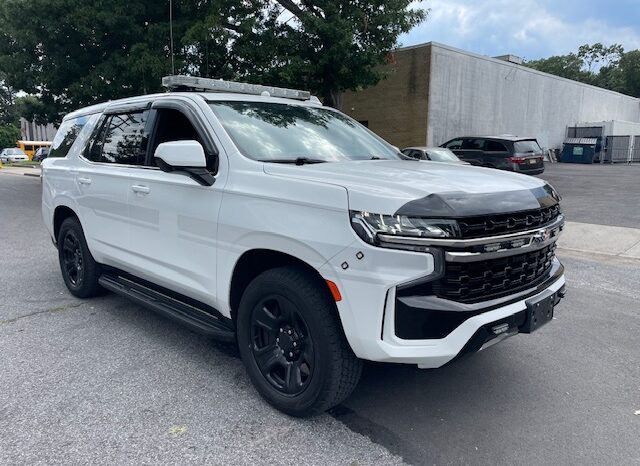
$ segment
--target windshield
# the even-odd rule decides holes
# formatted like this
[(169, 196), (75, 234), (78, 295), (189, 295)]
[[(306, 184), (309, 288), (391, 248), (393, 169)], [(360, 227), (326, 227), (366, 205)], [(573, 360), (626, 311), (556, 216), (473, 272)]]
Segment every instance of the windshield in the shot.
[(426, 151), (428, 155), (430, 160), (434, 161), (443, 162), (459, 162), (460, 160), (451, 150), (444, 148), (440, 149), (427, 149)]
[(516, 141), (514, 144), (514, 151), (517, 153), (522, 153), (541, 152), (541, 149), (536, 140), (523, 140), (521, 141)]
[(323, 108), (278, 103), (235, 101), (219, 101), (211, 103), (211, 107), (234, 142), (244, 155), (255, 160), (270, 161), (296, 160), (302, 158), (318, 161), (336, 161), (382, 159), (400, 159), (400, 155), (395, 150), (357, 123), (339, 112)]

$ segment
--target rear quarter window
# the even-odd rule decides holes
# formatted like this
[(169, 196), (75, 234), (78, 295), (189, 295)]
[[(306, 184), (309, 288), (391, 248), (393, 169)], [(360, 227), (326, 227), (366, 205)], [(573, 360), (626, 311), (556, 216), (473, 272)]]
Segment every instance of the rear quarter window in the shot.
[(516, 141), (514, 144), (514, 148), (515, 152), (520, 153), (542, 152), (542, 150), (536, 140), (524, 140), (522, 141)]
[(49, 157), (65, 157), (76, 140), (80, 132), (87, 122), (89, 118), (88, 116), (80, 116), (80, 117), (64, 120), (55, 136), (49, 151)]

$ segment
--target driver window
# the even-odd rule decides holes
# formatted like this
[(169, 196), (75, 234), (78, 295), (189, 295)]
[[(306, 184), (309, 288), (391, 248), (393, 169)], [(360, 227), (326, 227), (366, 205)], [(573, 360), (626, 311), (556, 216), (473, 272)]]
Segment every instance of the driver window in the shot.
[[(155, 137), (150, 151), (151, 157), (150, 165), (156, 166), (155, 158), (153, 156), (158, 145), (165, 142), (187, 140), (194, 140), (199, 142), (204, 147), (203, 139), (190, 121), (183, 113), (178, 110), (173, 109), (157, 108)], [(216, 172), (215, 161), (214, 157), (207, 154), (207, 169), (212, 172)]]
[(449, 149), (454, 149), (452, 150), (458, 149), (458, 150), (462, 148), (462, 141), (461, 139), (457, 139), (452, 141), (445, 145)]

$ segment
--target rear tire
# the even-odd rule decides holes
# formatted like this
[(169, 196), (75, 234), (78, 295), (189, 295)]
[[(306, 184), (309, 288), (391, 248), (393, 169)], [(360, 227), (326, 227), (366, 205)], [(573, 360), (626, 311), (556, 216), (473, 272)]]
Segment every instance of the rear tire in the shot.
[(75, 217), (69, 217), (63, 221), (59, 231), (57, 241), (59, 261), (63, 278), (67, 287), (72, 294), (79, 298), (89, 298), (102, 293), (104, 289), (97, 283), (101, 272), (99, 264), (95, 262), (88, 248), (80, 221)]
[(358, 383), (362, 369), (362, 363), (352, 351), (344, 335), (335, 305), (317, 277), (302, 267), (289, 266), (268, 270), (253, 280), (244, 292), (239, 306), (237, 322), (237, 335), (240, 353), (251, 380), (260, 394), (273, 406), (290, 415), (299, 417), (316, 415), (340, 403), (349, 396)]

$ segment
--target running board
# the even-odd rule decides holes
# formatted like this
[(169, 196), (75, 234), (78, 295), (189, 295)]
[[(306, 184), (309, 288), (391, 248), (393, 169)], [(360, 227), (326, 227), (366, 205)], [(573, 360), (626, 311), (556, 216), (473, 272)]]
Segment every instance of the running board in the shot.
[(195, 331), (223, 341), (235, 341), (235, 332), (230, 321), (226, 322), (224, 316), (217, 316), (213, 313), (192, 305), (120, 275), (102, 274), (98, 281), (102, 287), (132, 300), (137, 303), (161, 314), (190, 328)]

